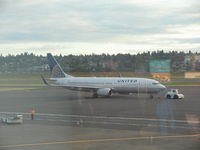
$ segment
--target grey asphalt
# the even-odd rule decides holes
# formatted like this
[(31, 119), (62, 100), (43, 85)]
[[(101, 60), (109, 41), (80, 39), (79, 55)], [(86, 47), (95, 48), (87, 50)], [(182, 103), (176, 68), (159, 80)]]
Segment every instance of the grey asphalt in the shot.
[[(200, 133), (200, 126), (199, 121), (200, 112), (199, 108), (200, 104), (200, 87), (195, 87), (189, 86), (187, 87), (173, 87), (178, 89), (185, 95), (185, 99), (181, 100), (168, 100), (162, 97), (161, 98), (149, 99), (147, 95), (138, 94), (130, 95), (114, 95), (109, 98), (91, 98), (91, 94), (73, 91), (69, 91), (65, 89), (52, 87), (32, 87), (36, 89), (27, 89), (31, 87), (19, 87), (19, 90), (7, 90), (8, 87), (0, 87), (0, 114), (10, 116), (14, 114), (23, 114), (25, 122), (21, 125), (10, 125), (0, 124), (0, 149), (78, 149), (163, 149), (178, 149), (182, 150), (191, 149), (195, 150), (200, 149), (199, 136), (191, 137), (187, 135), (195, 135)], [(32, 108), (36, 110), (35, 119), (31, 121), (29, 112)], [(97, 138), (97, 142), (79, 142), (85, 140), (90, 140)], [(54, 143), (65, 141), (80, 141), (76, 143)], [(139, 137), (151, 137), (153, 138), (139, 140)], [(98, 139), (111, 139), (110, 141), (99, 141)], [(133, 140), (127, 140), (123, 138), (137, 138)], [(116, 138), (122, 138), (121, 140), (115, 141)], [(25, 145), (34, 143), (37, 145)], [(47, 144), (40, 144), (42, 143), (49, 143)], [(22, 144), (20, 147), (18, 144)], [(8, 146), (7, 148), (3, 146)]]

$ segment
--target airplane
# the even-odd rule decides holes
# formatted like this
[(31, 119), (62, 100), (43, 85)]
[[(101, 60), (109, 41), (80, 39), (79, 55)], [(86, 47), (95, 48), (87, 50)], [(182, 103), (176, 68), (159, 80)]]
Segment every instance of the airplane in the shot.
[[(92, 92), (94, 98), (101, 97), (109, 97), (113, 95), (115, 93), (121, 94), (140, 93), (145, 93), (150, 94), (150, 98), (152, 98), (157, 94), (167, 89), (166, 88), (166, 87), (159, 82), (155, 80), (146, 78), (137, 78), (115, 77), (75, 77), (65, 73), (59, 64), (56, 60), (52, 55), (51, 53), (48, 53), (47, 56), (49, 67), (52, 75), (53, 76), (47, 80), (53, 81), (57, 86), (72, 90), (90, 92)], [(48, 85), (50, 84), (42, 77), (43, 82)]]

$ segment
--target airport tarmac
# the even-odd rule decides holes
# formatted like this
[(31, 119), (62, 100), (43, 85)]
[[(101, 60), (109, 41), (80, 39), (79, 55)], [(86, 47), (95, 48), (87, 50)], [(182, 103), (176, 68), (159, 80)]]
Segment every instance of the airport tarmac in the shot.
[[(182, 87), (173, 87), (178, 89), (185, 95), (185, 99), (181, 100), (177, 100), (161, 98), (149, 99), (147, 95), (138, 94), (130, 95), (114, 95), (109, 98), (92, 98), (90, 94), (74, 91), (70, 91), (62, 88), (50, 87), (12, 87), (0, 87), (0, 112), (1, 116), (12, 116), (15, 114), (23, 114), (24, 119), (24, 123), (20, 125), (7, 125), (0, 123), (0, 149), (24, 149), (28, 150), (43, 149), (47, 150), (55, 149), (62, 150), (67, 149), (84, 150), (93, 149), (97, 150), (104, 149), (121, 149), (125, 150), (134, 149), (166, 150), (170, 149), (183, 150), (200, 150), (200, 125), (199, 121), (200, 117), (200, 95), (199, 91), (200, 87), (194, 86)], [(32, 109), (36, 110), (35, 118), (31, 121), (30, 112)]]

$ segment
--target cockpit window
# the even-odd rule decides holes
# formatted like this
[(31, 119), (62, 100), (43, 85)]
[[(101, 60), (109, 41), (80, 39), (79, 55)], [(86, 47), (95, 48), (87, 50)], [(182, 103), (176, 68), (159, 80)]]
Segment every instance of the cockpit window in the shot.
[(154, 82), (151, 84), (156, 85), (160, 84), (158, 83), (160, 82)]

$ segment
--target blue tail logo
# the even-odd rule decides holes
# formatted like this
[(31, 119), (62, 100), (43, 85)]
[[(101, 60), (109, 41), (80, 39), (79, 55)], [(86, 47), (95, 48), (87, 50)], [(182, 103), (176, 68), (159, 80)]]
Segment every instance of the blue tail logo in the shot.
[(68, 77), (70, 76), (64, 73), (64, 72), (54, 57), (49, 53), (47, 55), (49, 67), (50, 67), (50, 71), (51, 71), (53, 79), (54, 78), (61, 78)]

